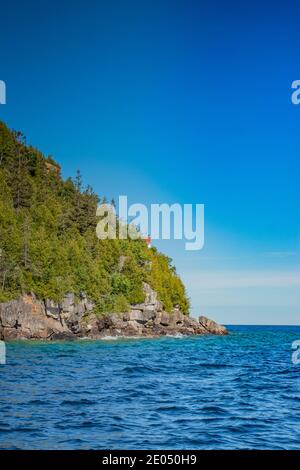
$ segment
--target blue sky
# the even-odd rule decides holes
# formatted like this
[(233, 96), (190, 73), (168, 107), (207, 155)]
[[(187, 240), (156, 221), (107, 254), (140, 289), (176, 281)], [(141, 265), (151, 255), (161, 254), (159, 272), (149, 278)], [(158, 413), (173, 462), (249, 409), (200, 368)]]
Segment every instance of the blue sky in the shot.
[(1, 5), (0, 47), (1, 51), (0, 78), (7, 83), (7, 104), (0, 107), (0, 116), (9, 126), (24, 131), (28, 141), (54, 157), (62, 165), (64, 176), (74, 175), (79, 167), (85, 179), (101, 195), (117, 198), (119, 194), (127, 194), (130, 202), (152, 203), (205, 203), (205, 248), (198, 253), (185, 251), (182, 242), (158, 242), (157, 246), (171, 256), (187, 286), (195, 315), (205, 313), (224, 323), (300, 323), (300, 228), (299, 211), (300, 141), (299, 137), (300, 107), (291, 104), (291, 82), (300, 78), (298, 10), (295, 3), (268, 4), (263, 2), (245, 2), (141, 1), (19, 1), (14, 0)]

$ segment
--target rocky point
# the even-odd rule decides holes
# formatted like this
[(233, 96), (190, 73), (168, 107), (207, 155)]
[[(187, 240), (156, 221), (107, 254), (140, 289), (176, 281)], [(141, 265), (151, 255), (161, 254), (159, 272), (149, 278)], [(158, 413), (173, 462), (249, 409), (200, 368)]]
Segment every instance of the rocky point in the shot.
[(43, 301), (36, 298), (34, 294), (25, 295), (18, 299), (0, 304), (0, 339), (7, 341), (21, 339), (56, 340), (62, 339), (71, 340), (79, 338), (100, 339), (107, 336), (142, 337), (156, 337), (166, 335), (201, 335), (210, 334), (223, 335), (227, 334), (226, 328), (201, 315), (198, 320), (182, 313), (179, 308), (175, 308), (171, 313), (165, 311), (155, 292), (149, 285), (144, 283), (145, 300), (142, 304), (132, 305), (129, 311), (122, 313), (112, 313), (100, 315), (93, 314), (95, 305), (82, 293), (78, 299), (71, 292), (65, 296), (62, 302), (57, 303), (48, 299)]

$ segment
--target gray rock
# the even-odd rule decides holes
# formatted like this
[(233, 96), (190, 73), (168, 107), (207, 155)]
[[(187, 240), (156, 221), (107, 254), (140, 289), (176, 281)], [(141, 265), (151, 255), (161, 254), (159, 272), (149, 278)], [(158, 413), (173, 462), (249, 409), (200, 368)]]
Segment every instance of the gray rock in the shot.
[(74, 333), (68, 332), (62, 332), (56, 333), (54, 332), (48, 339), (52, 341), (73, 341), (77, 339), (77, 337)]
[(136, 310), (157, 312), (162, 311), (162, 304), (157, 298), (157, 294), (147, 283), (143, 283), (143, 287), (145, 294), (145, 300), (143, 303), (134, 305), (131, 306), (132, 310)]
[(99, 338), (107, 335), (114, 336), (142, 336), (151, 337), (180, 334), (187, 335), (195, 335), (214, 334), (223, 335), (227, 334), (226, 328), (203, 316), (199, 317), (199, 321), (182, 313), (177, 305), (171, 313), (164, 311), (161, 304), (157, 299), (157, 295), (148, 284), (144, 284), (145, 296), (145, 302), (138, 306), (133, 306), (130, 311), (122, 314), (112, 313), (100, 316), (93, 314), (94, 303), (89, 301), (85, 293), (81, 293), (78, 300), (73, 293), (68, 293), (60, 304), (50, 300), (40, 301), (33, 294), (25, 295), (19, 299), (0, 304), (0, 339), (9, 340), (19, 339), (70, 340), (80, 337)]
[(202, 327), (207, 331), (212, 334), (220, 335), (224, 335), (228, 334), (227, 329), (223, 326), (204, 316), (200, 316), (199, 318), (199, 322)]
[(124, 314), (123, 316), (123, 320), (127, 322), (130, 321), (136, 320), (140, 321), (144, 321), (144, 314), (142, 310), (131, 310), (131, 311)]
[(123, 320), (126, 321), (136, 321), (140, 323), (144, 324), (154, 319), (156, 314), (154, 311), (150, 310), (150, 311), (146, 309), (146, 310), (143, 311), (139, 310), (132, 310), (128, 312), (123, 315)]
[(171, 316), (171, 315), (166, 312), (162, 312), (162, 314), (160, 316), (160, 324), (163, 326), (167, 327), (172, 324), (174, 320)]
[(61, 323), (53, 318), (49, 318), (46, 314), (44, 303), (39, 301), (33, 295), (26, 295), (19, 299), (5, 303), (0, 304), (0, 337), (5, 340), (26, 338), (27, 339), (48, 339), (54, 332), (57, 333), (64, 331)]
[(45, 309), (46, 315), (55, 319), (56, 320), (61, 321), (60, 312), (60, 308), (58, 304), (53, 301), (49, 299), (46, 299), (45, 302)]
[(92, 311), (94, 307), (94, 302), (89, 301), (85, 293), (81, 293), (78, 301), (76, 301), (74, 293), (69, 293), (65, 295), (63, 300), (59, 306), (61, 319), (73, 333), (80, 333), (81, 329), (81, 321), (84, 315)]

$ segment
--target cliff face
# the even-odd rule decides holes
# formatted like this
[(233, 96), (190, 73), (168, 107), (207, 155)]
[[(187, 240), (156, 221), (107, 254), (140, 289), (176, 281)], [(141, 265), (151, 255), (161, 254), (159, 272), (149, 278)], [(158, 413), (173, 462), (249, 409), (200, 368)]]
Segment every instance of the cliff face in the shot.
[(226, 328), (205, 317), (201, 317), (197, 320), (182, 314), (176, 307), (171, 314), (163, 310), (162, 305), (157, 299), (157, 294), (145, 282), (144, 287), (146, 295), (144, 303), (137, 305), (132, 305), (130, 311), (119, 314), (110, 313), (99, 317), (93, 314), (94, 304), (88, 300), (84, 294), (77, 300), (73, 294), (67, 294), (61, 303), (55, 303), (49, 300), (43, 301), (38, 300), (33, 294), (24, 296), (17, 300), (0, 304), (0, 339), (7, 341), (19, 339), (34, 339), (45, 340), (74, 339), (86, 337), (93, 339), (99, 339), (106, 336), (151, 337), (180, 334), (187, 335), (215, 334), (222, 335), (228, 334)]

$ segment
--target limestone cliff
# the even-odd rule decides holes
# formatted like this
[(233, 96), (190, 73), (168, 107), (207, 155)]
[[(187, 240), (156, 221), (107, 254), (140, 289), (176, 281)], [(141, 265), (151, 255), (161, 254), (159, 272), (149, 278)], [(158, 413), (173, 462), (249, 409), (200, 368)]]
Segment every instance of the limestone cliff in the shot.
[(223, 335), (227, 334), (226, 328), (205, 317), (201, 316), (198, 320), (183, 314), (176, 307), (171, 314), (164, 311), (161, 303), (157, 298), (157, 294), (145, 282), (144, 287), (146, 297), (144, 303), (136, 305), (132, 305), (130, 311), (120, 314), (112, 313), (100, 316), (93, 314), (94, 304), (88, 300), (84, 293), (78, 300), (72, 293), (66, 295), (61, 303), (56, 303), (50, 300), (41, 301), (31, 294), (9, 302), (0, 304), (0, 339), (4, 340), (27, 339), (51, 340), (68, 339), (74, 339), (86, 337), (93, 339), (99, 339), (106, 336), (139, 336), (152, 337), (181, 334), (186, 335), (195, 335), (214, 334)]

